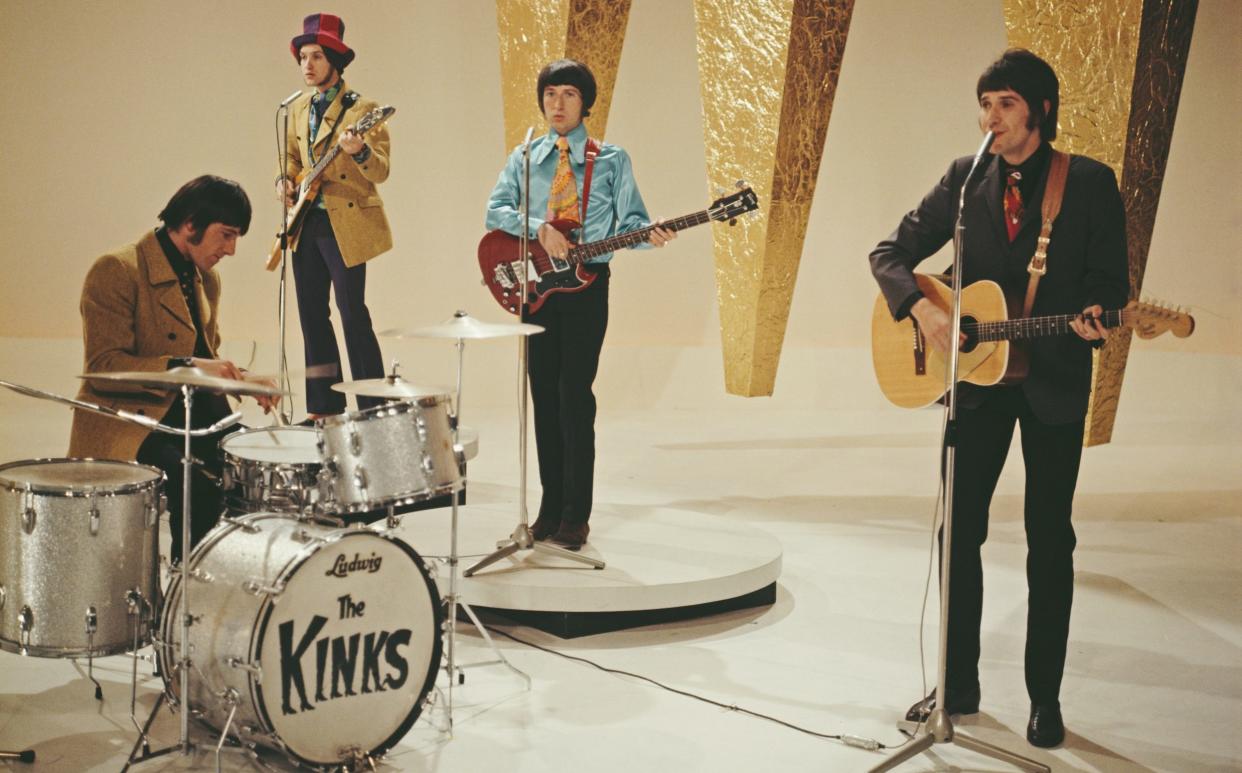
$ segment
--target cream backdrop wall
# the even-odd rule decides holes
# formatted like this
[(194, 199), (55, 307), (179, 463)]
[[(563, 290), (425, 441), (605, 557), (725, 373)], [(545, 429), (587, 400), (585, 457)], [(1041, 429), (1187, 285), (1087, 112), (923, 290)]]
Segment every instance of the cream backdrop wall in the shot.
[[(369, 265), (368, 296), (377, 328), (434, 323), (462, 307), (485, 319), (506, 318), (480, 285), (473, 253), (482, 228), (484, 202), (504, 158), (494, 4), (485, 0), (345, 3), (131, 0), (121, 3), (4, 1), (0, 37), (0, 92), (6, 96), (0, 139), (6, 174), (0, 189), (0, 255), (7, 280), (0, 284), (0, 338), (76, 340), (79, 336), (78, 295), (82, 273), (101, 250), (139, 237), (179, 183), (206, 171), (238, 179), (252, 196), (256, 217), (237, 255), (223, 262), (223, 326), (232, 356), (244, 359), (252, 340), (259, 346), (255, 369), (272, 371), (277, 279), (260, 266), (280, 215), (271, 188), (275, 170), (274, 107), (302, 82), (287, 45), (306, 13), (323, 10), (342, 13), (357, 59), (347, 72), (350, 87), (399, 109), (391, 123), (393, 174), (382, 187), (397, 247)], [(917, 1), (860, 0), (854, 13), (774, 399), (831, 399), (840, 381), (869, 382), (863, 356), (874, 288), (865, 256), (945, 170), (949, 160), (977, 146), (973, 85), (980, 70), (1006, 46), (1000, 0)], [(1235, 0), (1204, 0), (1200, 6), (1147, 274), (1149, 293), (1193, 306), (1200, 325), (1193, 339), (1136, 344), (1139, 349), (1238, 355), (1239, 236), (1239, 73), (1242, 18)], [(664, 251), (617, 256), (601, 392), (690, 403), (723, 395), (709, 232), (692, 230)], [(707, 202), (692, 4), (687, 0), (634, 0), (606, 138), (628, 148), (652, 214), (679, 216)], [(468, 363), (482, 402), (506, 401), (511, 396), (512, 346), (496, 343), (470, 346)], [(384, 354), (402, 358), (408, 373), (448, 381), (452, 354), (443, 344), (387, 342)], [(289, 360), (301, 368), (300, 335), (291, 309)], [(44, 382), (72, 392), (72, 372)], [(22, 379), (6, 363), (0, 363), (0, 378)]]

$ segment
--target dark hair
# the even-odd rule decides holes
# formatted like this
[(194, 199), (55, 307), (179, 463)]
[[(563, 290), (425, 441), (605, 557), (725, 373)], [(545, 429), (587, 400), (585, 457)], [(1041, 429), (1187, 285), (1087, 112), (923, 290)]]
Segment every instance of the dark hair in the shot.
[(571, 59), (560, 59), (549, 63), (540, 71), (537, 81), (536, 96), (541, 112), (543, 111), (543, 93), (548, 86), (565, 85), (574, 86), (580, 92), (583, 102), (583, 118), (590, 116), (590, 109), (595, 102), (597, 90), (595, 78), (591, 70), (585, 63)]
[(349, 59), (344, 55), (326, 47), (322, 47), (325, 58), (329, 61), (330, 65), (336, 70), (338, 74), (343, 74), (344, 70), (349, 63)]
[(217, 222), (238, 228), (243, 235), (247, 232), (253, 211), (248, 196), (238, 183), (213, 175), (203, 175), (184, 184), (171, 198), (158, 217), (169, 230), (176, 230), (188, 222), (201, 234), (210, 225)]
[[(1057, 117), (1059, 102), (1059, 83), (1053, 68), (1045, 61), (1030, 51), (1022, 48), (1010, 48), (985, 70), (978, 80), (976, 91), (977, 99), (986, 91), (997, 91), (1009, 89), (1019, 94), (1027, 103), (1030, 113), (1028, 128), (1039, 127), (1041, 140), (1053, 141), (1057, 134)], [(1043, 103), (1047, 100), (1050, 107), (1045, 115)]]

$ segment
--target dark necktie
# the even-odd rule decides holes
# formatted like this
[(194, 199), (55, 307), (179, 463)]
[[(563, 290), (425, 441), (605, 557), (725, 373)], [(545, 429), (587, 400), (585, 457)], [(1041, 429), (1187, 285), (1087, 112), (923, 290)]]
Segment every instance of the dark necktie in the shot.
[(1006, 187), (1003, 200), (1004, 217), (1009, 240), (1014, 241), (1018, 232), (1023, 213), (1023, 204), (1019, 187), (1019, 183), (1022, 174), (1016, 170), (1011, 170), (1008, 174)]

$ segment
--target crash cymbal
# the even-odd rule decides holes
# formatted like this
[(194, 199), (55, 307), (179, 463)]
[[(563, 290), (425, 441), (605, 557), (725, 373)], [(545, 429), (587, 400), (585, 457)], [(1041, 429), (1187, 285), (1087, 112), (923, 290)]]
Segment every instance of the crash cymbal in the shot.
[(439, 324), (415, 328), (394, 328), (379, 332), (379, 336), (405, 338), (470, 339), (485, 339), (518, 336), (527, 336), (543, 332), (544, 328), (538, 325), (516, 322), (484, 322), (472, 317), (464, 311), (457, 311), (452, 318)]
[(331, 385), (333, 390), (347, 394), (402, 400), (451, 394), (452, 390), (448, 387), (432, 385), (420, 385), (407, 382), (398, 375), (390, 375), (382, 378), (343, 382)]
[(259, 381), (227, 379), (213, 376), (198, 368), (182, 366), (163, 371), (101, 372), (81, 374), (78, 378), (108, 380), (167, 391), (174, 391), (185, 385), (211, 392), (240, 395), (261, 396), (277, 396), (286, 394), (278, 388)]

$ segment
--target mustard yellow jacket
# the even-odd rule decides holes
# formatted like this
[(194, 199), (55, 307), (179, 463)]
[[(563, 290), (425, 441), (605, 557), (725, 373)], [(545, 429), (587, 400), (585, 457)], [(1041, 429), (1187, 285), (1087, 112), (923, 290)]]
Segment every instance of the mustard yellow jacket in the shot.
[[(392, 249), (392, 238), (383, 203), (376, 186), (386, 180), (389, 174), (390, 141), (386, 124), (381, 124), (363, 138), (372, 150), (369, 158), (362, 164), (356, 163), (351, 156), (342, 152), (330, 163), (323, 174), (321, 192), (345, 265), (353, 267)], [(322, 158), (348, 127), (353, 125), (369, 111), (380, 106), (373, 100), (360, 98), (342, 114), (343, 97), (350, 92), (343, 80), (336, 97), (326, 110), (314, 144), (314, 159)], [(309, 145), (309, 115), (312, 91), (297, 99), (291, 107), (285, 174), (293, 180), (313, 167)]]
[[(84, 372), (165, 371), (169, 357), (192, 357), (196, 339), (195, 327), (175, 274), (153, 230), (136, 243), (109, 252), (96, 260), (84, 280), (80, 304), (83, 326)], [(148, 432), (146, 428), (105, 415), (74, 408), (68, 456), (133, 461)], [(99, 380), (83, 381), (77, 399), (161, 419), (174, 402), (175, 394)], [(215, 270), (199, 272), (198, 301), (206, 342), (214, 358), (220, 343), (218, 320), (220, 281)]]

